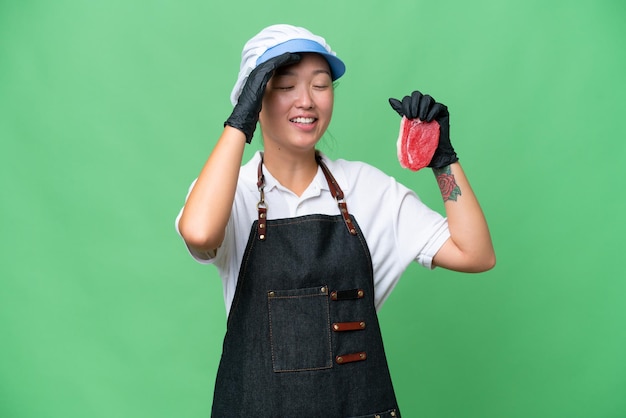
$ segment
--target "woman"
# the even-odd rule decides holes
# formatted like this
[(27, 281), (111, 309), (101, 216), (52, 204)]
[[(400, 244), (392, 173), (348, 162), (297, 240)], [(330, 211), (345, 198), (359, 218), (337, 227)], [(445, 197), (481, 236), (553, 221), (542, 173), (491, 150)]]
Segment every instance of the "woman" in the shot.
[[(439, 267), (468, 272), (479, 272), (493, 268), (495, 258), (487, 224), (449, 140), (448, 108), (417, 92), (389, 103), (399, 114), (410, 119), (437, 120), (441, 128), (439, 146), (430, 164), (441, 184), (449, 184), (442, 190), (447, 219), (426, 207), (413, 192), (368, 164), (341, 160), (331, 161), (314, 148), (330, 123), (334, 103), (333, 82), (344, 74), (345, 66), (323, 39), (302, 28), (279, 24), (263, 30), (244, 45), (240, 75), (231, 97), (235, 106), (216, 145), (190, 191), (176, 225), (192, 255), (200, 262), (216, 264), (223, 281), (228, 323), (214, 394), (212, 416), (322, 417), (400, 417), (387, 365), (376, 313), (408, 265), (414, 260), (428, 268)], [(241, 167), (245, 145), (251, 141), (258, 120), (265, 150)]]

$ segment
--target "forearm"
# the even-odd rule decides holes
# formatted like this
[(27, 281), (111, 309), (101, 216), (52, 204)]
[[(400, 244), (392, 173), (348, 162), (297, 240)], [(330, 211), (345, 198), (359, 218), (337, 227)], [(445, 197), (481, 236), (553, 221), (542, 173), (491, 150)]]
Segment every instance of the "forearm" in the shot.
[(441, 191), (451, 236), (449, 240), (434, 258), (434, 263), (439, 266), (459, 271), (474, 272), (489, 270), (495, 265), (495, 254), (486, 219), (477, 199), (460, 164), (458, 162), (442, 168), (433, 170)]
[(209, 251), (217, 248), (223, 241), (225, 230), (232, 208), (237, 182), (245, 145), (245, 135), (240, 131), (227, 125), (200, 173), (197, 180), (188, 197), (179, 222), (179, 231), (188, 245), (202, 251)]

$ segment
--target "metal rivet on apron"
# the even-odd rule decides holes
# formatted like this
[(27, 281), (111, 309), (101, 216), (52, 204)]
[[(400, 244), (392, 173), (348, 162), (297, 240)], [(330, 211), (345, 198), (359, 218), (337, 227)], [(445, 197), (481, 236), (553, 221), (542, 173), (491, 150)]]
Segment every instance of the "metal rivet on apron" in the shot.
[(339, 330), (340, 328), (340, 326), (338, 324), (334, 324), (333, 327), (334, 330)]
[(390, 414), (393, 418), (394, 417), (396, 416), (396, 411), (394, 410), (392, 410)]
[(364, 292), (363, 290), (359, 290), (358, 293), (358, 297), (361, 298), (364, 296)]
[(359, 324), (361, 328), (365, 328), (365, 322), (360, 322), (360, 324)]
[(262, 240), (266, 239), (265, 238), (265, 234), (264, 236), (263, 234), (258, 237)]
[(261, 229), (265, 227), (265, 225), (266, 224), (263, 223), (259, 224), (259, 228), (261, 228)]
[(356, 234), (356, 230), (353, 228), (354, 229), (350, 229), (350, 233), (352, 234)]
[(339, 356), (336, 358), (336, 362), (339, 364), (343, 363), (343, 357)]
[(263, 213), (262, 213), (258, 216), (263, 219), (265, 218), (265, 214)]
[(375, 418), (381, 418), (381, 416), (377, 414), (376, 416), (375, 414)]
[(322, 294), (326, 294), (327, 292), (327, 288), (325, 287), (321, 287), (320, 291), (321, 291)]
[(269, 293), (268, 291), (268, 295), (269, 297), (273, 297), (275, 296), (275, 292), (274, 291), (270, 291)]

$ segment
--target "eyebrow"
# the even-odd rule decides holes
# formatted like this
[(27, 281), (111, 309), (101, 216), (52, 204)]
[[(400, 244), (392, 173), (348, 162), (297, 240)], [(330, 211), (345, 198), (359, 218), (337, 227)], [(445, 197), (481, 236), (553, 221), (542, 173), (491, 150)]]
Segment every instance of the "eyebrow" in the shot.
[[(287, 68), (279, 68), (278, 70), (277, 68), (275, 75), (278, 76), (296, 76), (297, 74), (293, 71), (292, 71)], [(313, 75), (322, 74), (326, 74), (330, 76), (331, 76), (330, 72), (328, 70), (322, 69), (318, 69), (313, 71)]]

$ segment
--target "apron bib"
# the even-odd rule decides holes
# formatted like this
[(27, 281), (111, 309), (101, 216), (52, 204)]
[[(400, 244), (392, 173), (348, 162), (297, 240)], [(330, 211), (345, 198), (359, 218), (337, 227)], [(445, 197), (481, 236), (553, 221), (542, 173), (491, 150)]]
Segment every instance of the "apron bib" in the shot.
[(334, 216), (320, 214), (267, 221), (263, 192), (262, 159), (259, 165), (259, 219), (253, 223), (241, 267), (236, 290), (231, 308), (215, 387), (212, 417), (269, 417), (278, 418), (327, 417), (348, 418), (400, 417), (386, 359), (374, 302), (373, 272), (370, 253), (356, 220), (348, 213), (341, 190), (319, 156), (318, 161), (327, 178), (332, 193), (337, 199), (342, 214)]

